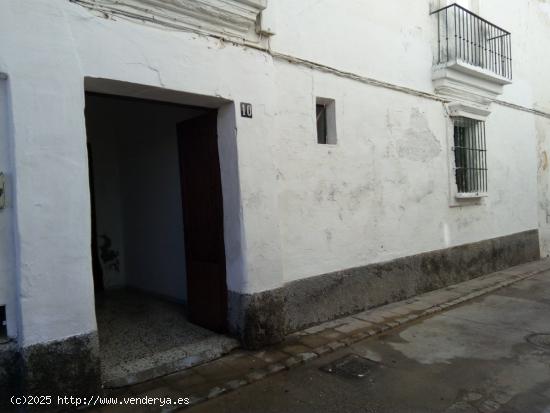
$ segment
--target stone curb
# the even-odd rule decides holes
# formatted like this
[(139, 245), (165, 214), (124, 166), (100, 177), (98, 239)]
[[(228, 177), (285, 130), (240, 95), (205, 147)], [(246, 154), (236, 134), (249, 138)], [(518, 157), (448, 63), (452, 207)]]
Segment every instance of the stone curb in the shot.
[[(286, 342), (265, 351), (263, 356), (258, 353), (246, 352), (242, 357), (253, 359), (270, 359), (269, 354), (283, 353), (288, 357), (273, 361), (240, 377), (233, 378), (222, 385), (217, 384), (205, 392), (190, 395), (190, 404), (171, 408), (164, 407), (160, 411), (164, 413), (180, 411), (285, 370), (291, 369), (304, 363), (371, 337), (382, 334), (422, 318), (428, 317), (447, 309), (461, 304), (536, 275), (550, 269), (550, 261), (537, 261), (539, 268), (519, 274), (507, 273), (511, 269), (482, 276), (465, 282), (427, 293), (396, 303), (389, 304), (336, 320), (330, 321), (311, 328), (289, 335)], [(309, 338), (326, 343), (314, 347), (307, 344)], [(532, 262), (515, 268), (532, 265)], [(449, 299), (449, 294), (457, 296)], [(439, 294), (441, 300), (437, 300)], [(328, 337), (339, 337), (333, 339)]]

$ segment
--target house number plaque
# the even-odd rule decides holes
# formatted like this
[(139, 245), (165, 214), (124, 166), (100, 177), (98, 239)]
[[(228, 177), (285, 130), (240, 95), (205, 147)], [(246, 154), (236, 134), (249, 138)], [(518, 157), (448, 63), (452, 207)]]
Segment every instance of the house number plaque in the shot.
[(252, 104), (248, 103), (240, 103), (241, 117), (252, 118)]

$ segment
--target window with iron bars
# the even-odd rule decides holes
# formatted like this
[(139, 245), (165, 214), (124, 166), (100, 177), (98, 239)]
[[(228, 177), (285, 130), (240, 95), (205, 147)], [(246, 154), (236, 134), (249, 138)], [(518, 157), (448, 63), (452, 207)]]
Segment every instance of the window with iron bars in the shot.
[(458, 195), (478, 195), (487, 193), (487, 166), (486, 151), (485, 128), (485, 122), (478, 120), (462, 117), (453, 117), (454, 141), (454, 147), (455, 173)]

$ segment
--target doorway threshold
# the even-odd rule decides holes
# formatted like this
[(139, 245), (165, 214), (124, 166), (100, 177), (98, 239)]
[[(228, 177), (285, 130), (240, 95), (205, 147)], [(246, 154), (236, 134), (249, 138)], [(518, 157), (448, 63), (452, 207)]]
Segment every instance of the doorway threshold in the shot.
[(96, 308), (100, 345), (100, 355), (104, 387), (109, 388), (118, 388), (150, 380), (216, 359), (238, 347), (239, 343), (236, 339), (213, 332), (193, 324), (187, 320), (183, 306), (177, 303), (164, 300), (152, 295), (129, 289), (121, 289), (101, 293), (96, 296)]

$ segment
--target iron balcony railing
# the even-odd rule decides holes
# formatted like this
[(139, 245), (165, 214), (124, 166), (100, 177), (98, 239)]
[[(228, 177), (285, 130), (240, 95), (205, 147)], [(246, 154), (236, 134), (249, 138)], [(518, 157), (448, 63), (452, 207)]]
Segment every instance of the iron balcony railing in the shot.
[(459, 62), (470, 64), (490, 71), (497, 75), (512, 80), (511, 33), (503, 29), (460, 6), (453, 4), (430, 13), (437, 15), (438, 35), (438, 49), (436, 57), (438, 65)]

